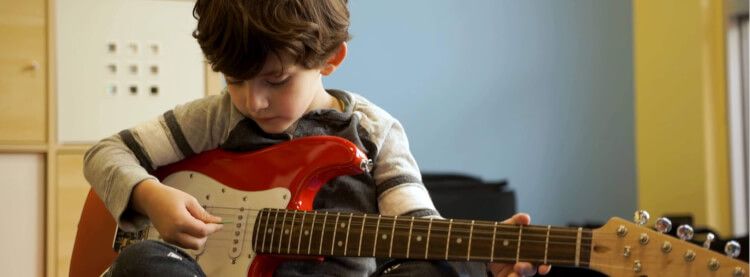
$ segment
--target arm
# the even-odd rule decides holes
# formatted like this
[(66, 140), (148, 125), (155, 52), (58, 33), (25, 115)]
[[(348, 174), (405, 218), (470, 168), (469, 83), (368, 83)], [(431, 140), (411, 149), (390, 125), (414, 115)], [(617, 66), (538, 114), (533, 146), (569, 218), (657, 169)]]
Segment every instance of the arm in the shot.
[[(165, 216), (190, 215), (192, 219), (198, 218), (203, 222), (215, 222), (216, 218), (196, 216), (204, 213), (199, 205), (194, 210), (191, 201), (191, 196), (163, 185), (153, 176), (148, 173), (160, 166), (178, 161), (194, 154), (214, 148), (218, 145), (228, 128), (231, 117), (231, 102), (226, 95), (201, 99), (179, 106), (163, 115), (104, 139), (92, 147), (84, 156), (84, 174), (94, 190), (123, 229), (131, 231), (139, 228), (148, 223), (148, 215), (159, 232), (168, 236), (167, 241), (194, 248), (195, 243), (186, 243), (177, 233), (191, 233), (200, 236), (212, 230), (207, 228), (216, 226), (200, 226), (196, 224), (184, 226), (175, 226), (170, 223), (189, 224), (194, 222), (181, 217), (173, 218)], [(158, 196), (171, 195), (168, 201), (156, 201)], [(205, 229), (195, 230), (196, 225)]]
[[(378, 191), (385, 190), (379, 197), (379, 206), (382, 214), (395, 215), (401, 215), (405, 214), (421, 216), (439, 216), (424, 186), (421, 182), (421, 176), (418, 168), (409, 150), (408, 140), (400, 123), (396, 121), (388, 132), (386, 136), (376, 163), (374, 175), (378, 186)], [(494, 276), (531, 276), (537, 273), (537, 268), (530, 263), (522, 262), (517, 264), (487, 263), (487, 269)], [(530, 217), (525, 214), (518, 214), (502, 223), (525, 225), (530, 224)], [(549, 272), (550, 267), (546, 265), (541, 265), (538, 270), (543, 276)], [(473, 269), (471, 265), (463, 267), (456, 267), (456, 269)]]

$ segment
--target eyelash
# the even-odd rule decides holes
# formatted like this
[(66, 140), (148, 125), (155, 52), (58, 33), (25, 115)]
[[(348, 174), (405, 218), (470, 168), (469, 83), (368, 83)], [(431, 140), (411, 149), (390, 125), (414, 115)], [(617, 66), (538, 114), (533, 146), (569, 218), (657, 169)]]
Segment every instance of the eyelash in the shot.
[[(288, 77), (285, 79), (277, 82), (265, 81), (268, 85), (275, 86), (280, 86), (286, 83), (291, 77)], [(240, 85), (245, 81), (239, 80), (234, 80), (232, 81), (228, 80), (225, 82), (229, 85)]]
[(266, 83), (272, 86), (280, 86), (286, 83), (291, 77), (288, 77), (283, 80), (276, 82), (266, 81)]

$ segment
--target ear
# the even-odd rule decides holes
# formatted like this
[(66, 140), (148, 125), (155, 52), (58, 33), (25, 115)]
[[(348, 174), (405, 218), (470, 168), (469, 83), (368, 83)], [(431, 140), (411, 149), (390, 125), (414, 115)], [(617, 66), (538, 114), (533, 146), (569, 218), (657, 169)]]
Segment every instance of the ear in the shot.
[(347, 45), (344, 41), (341, 45), (336, 53), (330, 58), (326, 62), (323, 66), (320, 71), (321, 75), (327, 76), (334, 72), (337, 67), (339, 66), (346, 56), (347, 52)]

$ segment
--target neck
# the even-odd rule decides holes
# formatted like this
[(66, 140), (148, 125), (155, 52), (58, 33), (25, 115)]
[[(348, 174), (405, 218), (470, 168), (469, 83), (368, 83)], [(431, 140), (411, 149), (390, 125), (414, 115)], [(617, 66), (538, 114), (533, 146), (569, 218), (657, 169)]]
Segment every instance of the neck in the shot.
[(483, 221), (435, 219), (329, 212), (264, 209), (259, 214), (256, 220), (253, 244), (257, 253), (327, 256), (338, 256), (470, 261), (497, 262), (515, 262), (522, 261), (543, 264), (574, 266), (588, 266), (591, 250), (591, 229), (543, 226), (522, 226)]

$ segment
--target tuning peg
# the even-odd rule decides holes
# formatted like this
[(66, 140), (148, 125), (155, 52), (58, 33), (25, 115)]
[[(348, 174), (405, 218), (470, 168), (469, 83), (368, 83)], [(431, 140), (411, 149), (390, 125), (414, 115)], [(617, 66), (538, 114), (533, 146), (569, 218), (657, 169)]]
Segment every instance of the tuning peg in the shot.
[(677, 234), (680, 239), (685, 240), (691, 240), (694, 234), (694, 231), (692, 227), (688, 225), (679, 225), (677, 229)]
[(656, 230), (661, 233), (666, 233), (670, 231), (672, 227), (672, 223), (671, 222), (668, 218), (664, 217), (661, 217), (656, 220), (655, 225)]
[(710, 248), (711, 243), (715, 240), (715, 236), (713, 233), (709, 232), (706, 236), (706, 239), (703, 244), (703, 247), (707, 249), (711, 249)]
[(741, 248), (740, 244), (736, 241), (733, 240), (726, 243), (724, 250), (725, 254), (733, 258), (737, 258), (741, 252)]
[(648, 212), (644, 210), (639, 210), (635, 212), (634, 217), (634, 222), (639, 225), (643, 225), (647, 223), (649, 220), (650, 216)]

